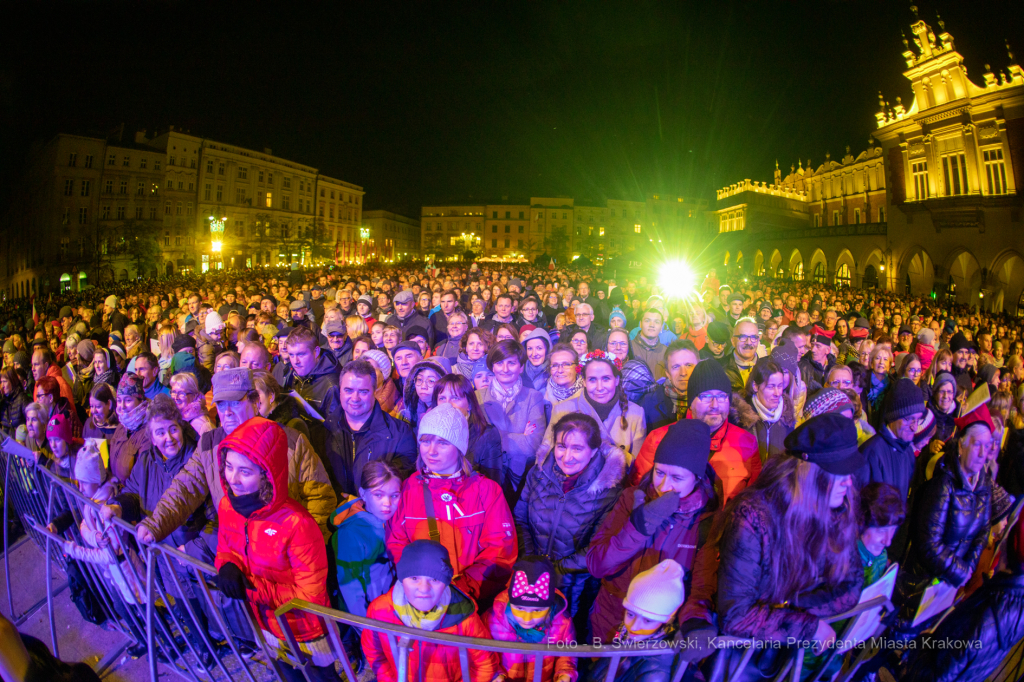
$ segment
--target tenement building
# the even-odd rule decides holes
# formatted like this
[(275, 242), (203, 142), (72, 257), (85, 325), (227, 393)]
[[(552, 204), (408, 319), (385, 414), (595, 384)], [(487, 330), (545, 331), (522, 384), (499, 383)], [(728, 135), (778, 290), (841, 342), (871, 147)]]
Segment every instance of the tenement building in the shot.
[(1009, 65), (997, 73), (987, 66), (980, 83), (972, 82), (951, 36), (940, 21), (938, 32), (920, 19), (911, 26), (913, 41), (905, 41), (905, 76), (910, 83), (909, 107), (900, 96), (891, 101), (880, 94), (876, 125), (867, 149), (812, 166), (811, 160), (796, 162), (784, 177), (777, 164), (772, 183), (745, 180), (719, 190), (714, 215), (719, 234), (709, 249), (719, 264), (753, 274), (859, 286), (872, 286), (979, 306), (983, 309), (1024, 315), (1024, 257), (1020, 245), (1024, 180), (1024, 72), (1008, 49)]
[(421, 245), (420, 221), (385, 210), (363, 211), (362, 241), (358, 257), (388, 263), (419, 260)]
[(5, 296), (20, 297), (82, 287), (108, 280), (230, 268), (274, 267), (294, 263), (346, 263), (366, 261), (362, 222), (363, 188), (323, 174), (316, 168), (274, 156), (270, 149), (256, 151), (199, 137), (172, 127), (151, 137), (145, 131), (136, 133), (131, 143), (123, 142), (119, 133), (107, 139), (61, 133), (33, 153), (24, 178), (13, 194), (10, 208), (0, 222), (0, 288)]
[(508, 261), (531, 260), (545, 253), (561, 262), (584, 256), (599, 264), (612, 257), (627, 255), (645, 247), (660, 248), (667, 237), (691, 232), (704, 225), (708, 204), (706, 200), (687, 197), (652, 194), (641, 200), (608, 199), (601, 201), (582, 201), (567, 197), (532, 197), (527, 201), (509, 203), (507, 198), (496, 204), (424, 206), (421, 211), (423, 257), (442, 260), (458, 260), (468, 251), (484, 261)]

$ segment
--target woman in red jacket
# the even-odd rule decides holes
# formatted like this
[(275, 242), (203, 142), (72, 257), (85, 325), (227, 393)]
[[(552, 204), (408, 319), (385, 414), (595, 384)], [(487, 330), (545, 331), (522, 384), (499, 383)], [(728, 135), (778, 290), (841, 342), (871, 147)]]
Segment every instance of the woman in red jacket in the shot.
[(486, 610), (496, 595), (505, 589), (518, 553), (517, 537), (512, 514), (498, 484), (474, 471), (465, 456), (468, 446), (468, 423), (461, 411), (445, 403), (432, 409), (420, 419), (417, 472), (405, 481), (398, 509), (391, 520), (387, 545), (396, 563), (401, 559), (403, 551), (414, 540), (429, 538), (438, 541), (448, 549), (455, 572), (454, 584), (475, 600), (482, 610)]
[[(235, 599), (247, 599), (262, 629), (269, 648), (289, 665), (280, 666), (287, 680), (305, 680), (292, 658), (274, 613), (275, 609), (292, 599), (300, 599), (324, 606), (328, 605), (326, 582), (328, 566), (325, 546), (317, 523), (303, 506), (288, 496), (287, 435), (276, 422), (256, 417), (247, 421), (221, 442), (218, 449), (224, 495), (219, 506), (218, 548), (215, 561), (218, 572), (217, 583), (223, 594)], [(334, 668), (334, 658), (319, 620), (313, 616), (292, 612), (287, 617), (290, 628), (312, 665), (306, 669), (313, 680), (339, 680)]]
[[(367, 613), (369, 619), (431, 632), (489, 639), (489, 632), (477, 614), (474, 601), (452, 583), (453, 571), (447, 548), (434, 541), (420, 539), (409, 544), (397, 564), (397, 581), (393, 587), (370, 604)], [(448, 682), (462, 678), (459, 650), (453, 647), (421, 642), (410, 649), (408, 659), (409, 678), (430, 682)], [(399, 682), (393, 648), (384, 634), (365, 629), (360, 637), (367, 664), (376, 676), (377, 682)], [(468, 649), (469, 679), (462, 682), (491, 682), (498, 670), (498, 655), (492, 652)]]

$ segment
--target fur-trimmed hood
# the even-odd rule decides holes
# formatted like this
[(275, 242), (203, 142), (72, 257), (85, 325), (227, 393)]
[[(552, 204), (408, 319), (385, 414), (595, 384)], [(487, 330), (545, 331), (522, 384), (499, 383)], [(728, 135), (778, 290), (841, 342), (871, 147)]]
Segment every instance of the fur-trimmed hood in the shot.
[[(749, 400), (745, 400), (738, 394), (734, 393), (732, 397), (730, 415), (730, 421), (744, 429), (750, 431), (761, 420), (757, 411)], [(783, 405), (781, 420), (788, 425), (795, 425), (795, 413), (792, 401), (788, 395), (784, 393), (782, 397)]]
[[(586, 492), (592, 495), (597, 495), (618, 485), (623, 481), (626, 469), (626, 460), (624, 451), (616, 446), (603, 442), (594, 457), (603, 456), (605, 462), (587, 487)], [(552, 447), (537, 464), (547, 476), (553, 477), (555, 464)], [(587, 475), (592, 470), (589, 463), (587, 468), (580, 475)]]

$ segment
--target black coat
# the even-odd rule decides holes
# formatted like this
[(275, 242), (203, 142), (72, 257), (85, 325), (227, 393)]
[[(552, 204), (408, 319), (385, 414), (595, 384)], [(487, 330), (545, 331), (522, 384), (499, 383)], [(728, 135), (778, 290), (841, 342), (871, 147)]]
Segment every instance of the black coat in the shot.
[(892, 434), (887, 426), (882, 425), (876, 433), (859, 447), (866, 460), (866, 464), (856, 473), (858, 487), (863, 487), (869, 483), (876, 482), (886, 483), (892, 486), (906, 499), (909, 493), (911, 481), (915, 470), (916, 461), (912, 444), (897, 438)]
[(336, 494), (357, 495), (363, 467), (370, 461), (385, 460), (397, 469), (403, 479), (414, 471), (418, 452), (414, 433), (408, 424), (383, 412), (376, 402), (369, 419), (357, 433), (352, 431), (342, 410), (337, 410), (327, 422), (328, 435), (325, 466)]
[(1024, 429), (1016, 429), (1011, 431), (1007, 438), (1005, 449), (999, 459), (998, 482), (1009, 494), (1019, 497), (1024, 493)]
[(429, 319), (415, 310), (404, 320), (393, 314), (386, 319), (385, 324), (397, 327), (401, 330), (403, 341), (407, 332), (414, 327), (419, 327), (426, 331), (428, 335), (428, 345), (432, 347), (434, 344), (434, 329)]
[(4, 396), (0, 397), (0, 429), (2, 429), (9, 435), (13, 437), (18, 426), (22, 425), (26, 422), (24, 413), (24, 409), (31, 401), (28, 395), (23, 390), (19, 390), (9, 396)]
[(564, 571), (586, 570), (586, 554), (591, 538), (606, 513), (618, 499), (625, 470), (625, 457), (621, 448), (602, 446), (576, 480), (569, 492), (563, 492), (564, 475), (558, 470), (552, 450), (528, 472), (522, 495), (513, 510), (520, 541), (520, 556), (538, 554), (548, 556), (554, 561), (561, 560)]
[(898, 629), (908, 631), (925, 587), (936, 577), (956, 587), (963, 586), (973, 574), (987, 540), (990, 525), (991, 483), (987, 473), (983, 473), (973, 491), (965, 485), (957, 451), (951, 448), (936, 466), (933, 476), (915, 491), (910, 530), (910, 545), (897, 580), (893, 601), (900, 610), (895, 624)]
[(653, 388), (644, 395), (640, 405), (644, 412), (648, 434), (659, 428), (668, 425), (677, 421), (676, 407), (672, 400), (666, 395), (664, 384), (655, 384)]
[[(320, 349), (319, 356), (311, 372), (306, 377), (301, 377), (296, 374), (293, 366), (289, 366), (282, 378), (281, 385), (286, 391), (295, 391), (326, 420), (339, 408), (339, 365), (331, 351)], [(309, 415), (303, 409), (302, 417), (307, 423), (311, 445), (318, 456), (323, 457), (326, 441), (325, 424)]]
[(935, 642), (981, 643), (968, 647), (929, 647), (921, 645), (909, 651), (900, 669), (900, 679), (928, 682), (964, 682), (987, 679), (1002, 662), (1006, 655), (1024, 636), (1024, 574), (998, 573), (957, 606), (954, 610), (939, 626), (930, 639)]

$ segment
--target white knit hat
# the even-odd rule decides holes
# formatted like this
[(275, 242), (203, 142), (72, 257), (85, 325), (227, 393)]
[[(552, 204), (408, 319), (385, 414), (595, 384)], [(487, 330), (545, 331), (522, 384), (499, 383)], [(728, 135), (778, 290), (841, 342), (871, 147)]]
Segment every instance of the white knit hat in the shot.
[(456, 446), (463, 455), (467, 453), (468, 445), (469, 426), (466, 417), (456, 408), (448, 404), (442, 404), (428, 411), (420, 420), (418, 432), (418, 436), (433, 435), (444, 439)]
[(371, 361), (378, 367), (385, 378), (390, 377), (392, 370), (392, 363), (386, 352), (378, 349), (364, 351), (360, 359)]
[(205, 322), (205, 330), (207, 334), (211, 334), (218, 330), (218, 328), (222, 328), (225, 326), (222, 318), (217, 311), (211, 310), (207, 315)]
[(636, 575), (631, 581), (623, 604), (625, 608), (643, 617), (663, 623), (671, 619), (684, 601), (683, 570), (679, 563), (670, 559), (666, 559), (657, 565)]
[(107, 472), (99, 451), (94, 441), (90, 439), (77, 453), (74, 469), (74, 479), (82, 483), (103, 484), (107, 478)]

